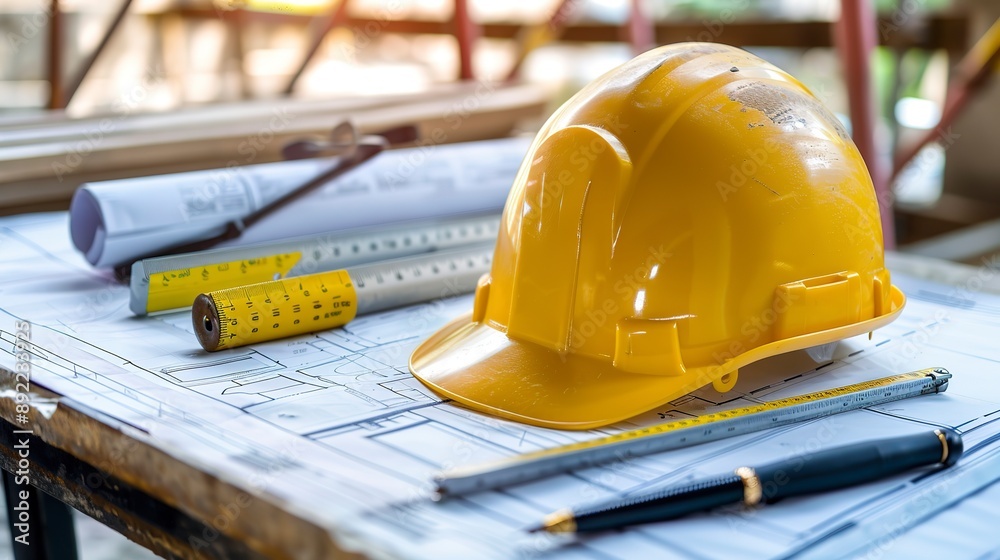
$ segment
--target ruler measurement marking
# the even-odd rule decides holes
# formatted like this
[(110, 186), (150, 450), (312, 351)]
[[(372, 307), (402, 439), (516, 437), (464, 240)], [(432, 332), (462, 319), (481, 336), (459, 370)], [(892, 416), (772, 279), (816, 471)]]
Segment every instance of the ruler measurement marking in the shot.
[[(387, 231), (347, 232), (337, 235), (319, 236), (315, 238), (269, 244), (258, 248), (247, 247), (222, 249), (204, 253), (158, 257), (138, 262), (134, 265), (130, 282), (130, 308), (138, 315), (189, 306), (199, 293), (254, 283), (275, 280), (308, 272), (319, 272), (379, 259), (394, 259), (426, 252), (456, 248), (462, 245), (494, 240), (499, 228), (499, 215), (478, 215), (442, 219), (393, 227)], [(228, 262), (203, 262), (215, 258)], [(262, 254), (252, 255), (257, 250)]]

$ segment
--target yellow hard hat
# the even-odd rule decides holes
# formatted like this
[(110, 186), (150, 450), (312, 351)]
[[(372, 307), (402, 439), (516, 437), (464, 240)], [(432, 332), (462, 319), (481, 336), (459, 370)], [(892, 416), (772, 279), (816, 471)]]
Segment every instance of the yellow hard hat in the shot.
[(541, 129), (521, 167), (506, 204), (491, 271), (478, 282), (472, 314), (451, 322), (417, 348), (410, 358), (410, 372), (437, 393), (480, 411), (544, 427), (583, 429), (609, 424), (647, 411), (710, 383), (721, 393), (735, 386), (738, 368), (773, 355), (832, 342), (885, 326), (899, 315), (906, 300), (885, 269), (878, 205), (866, 166), (843, 126), (801, 83), (779, 69), (742, 50), (718, 44), (685, 43), (654, 49), (598, 78), (565, 103)]

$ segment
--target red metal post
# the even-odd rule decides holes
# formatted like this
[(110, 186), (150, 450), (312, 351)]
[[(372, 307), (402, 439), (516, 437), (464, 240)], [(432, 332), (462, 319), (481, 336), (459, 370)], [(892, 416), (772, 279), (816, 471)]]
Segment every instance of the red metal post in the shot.
[(474, 80), (473, 57), (474, 45), (480, 34), (480, 29), (472, 20), (468, 8), (467, 0), (454, 0), (454, 16), (455, 36), (458, 42), (460, 65), (459, 76), (461, 80)]
[(628, 24), (629, 38), (633, 54), (638, 55), (656, 46), (655, 31), (655, 27), (653, 21), (648, 17), (643, 4), (643, 0), (631, 0), (631, 9)]
[(872, 82), (871, 60), (877, 41), (876, 35), (877, 25), (876, 11), (869, 0), (841, 0), (841, 17), (836, 28), (836, 42), (846, 78), (853, 139), (866, 163), (874, 185), (879, 204), (885, 248), (895, 248), (895, 235), (891, 193), (887, 170), (879, 158), (875, 140), (875, 130), (878, 118), (875, 106), (875, 94)]

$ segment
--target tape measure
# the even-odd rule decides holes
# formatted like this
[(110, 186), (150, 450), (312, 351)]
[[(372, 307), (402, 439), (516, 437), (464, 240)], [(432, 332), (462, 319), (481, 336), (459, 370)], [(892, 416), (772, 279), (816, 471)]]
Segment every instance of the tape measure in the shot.
[(491, 213), (401, 224), (391, 227), (371, 228), (297, 239), (248, 247), (229, 248), (146, 259), (133, 263), (130, 279), (130, 309), (137, 315), (189, 307), (199, 294), (223, 289), (307, 274), (334, 270), (354, 265), (408, 256), (495, 240), (499, 226), (499, 215)]
[(921, 395), (946, 391), (951, 374), (943, 368), (929, 368), (922, 370), (740, 408), (623, 432), (609, 436), (547, 449), (481, 465), (447, 471), (435, 477), (437, 499), (507, 486), (570, 471), (698, 444), (819, 418), (847, 411)]
[(359, 315), (473, 291), (478, 280), (491, 266), (494, 244), (490, 242), (466, 247), (372, 264), (225, 289), (198, 295), (192, 308), (192, 319), (195, 333), (204, 350), (214, 351), (329, 329), (344, 325)]

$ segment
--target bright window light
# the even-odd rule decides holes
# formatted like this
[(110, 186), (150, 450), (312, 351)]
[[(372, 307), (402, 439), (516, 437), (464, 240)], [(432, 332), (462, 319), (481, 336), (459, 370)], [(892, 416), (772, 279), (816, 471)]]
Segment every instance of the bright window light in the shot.
[(898, 100), (895, 106), (895, 116), (898, 123), (902, 126), (915, 129), (930, 129), (937, 125), (940, 119), (940, 110), (935, 102), (925, 99), (910, 97), (905, 97)]

